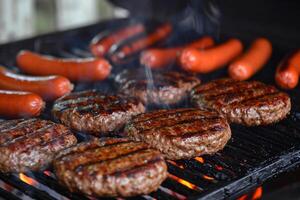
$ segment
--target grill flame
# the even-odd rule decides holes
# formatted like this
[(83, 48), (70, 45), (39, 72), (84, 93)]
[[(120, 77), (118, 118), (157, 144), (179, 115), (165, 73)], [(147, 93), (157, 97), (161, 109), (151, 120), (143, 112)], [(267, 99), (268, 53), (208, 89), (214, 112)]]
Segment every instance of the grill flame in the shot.
[(204, 159), (201, 157), (195, 157), (194, 159), (199, 162), (203, 164), (204, 163)]
[(262, 187), (258, 187), (255, 191), (252, 197), (252, 200), (257, 200), (261, 198), (262, 196), (263, 191)]
[(261, 186), (259, 187), (255, 190), (252, 192), (248, 194), (246, 194), (238, 198), (237, 200), (257, 200), (261, 199), (263, 192), (263, 190)]
[(30, 185), (34, 186), (38, 185), (38, 182), (35, 180), (29, 177), (22, 173), (20, 173), (19, 176), (20, 180), (21, 180), (26, 183)]
[(193, 190), (202, 191), (202, 189), (195, 185), (191, 183), (190, 182), (180, 178), (174, 175), (170, 174), (167, 176), (172, 179), (189, 188)]
[(214, 180), (214, 178), (212, 177), (207, 175), (203, 175), (203, 178), (207, 180)]
[(182, 169), (184, 169), (184, 166), (175, 162), (176, 161), (168, 160), (166, 161), (170, 163), (173, 165), (178, 167)]

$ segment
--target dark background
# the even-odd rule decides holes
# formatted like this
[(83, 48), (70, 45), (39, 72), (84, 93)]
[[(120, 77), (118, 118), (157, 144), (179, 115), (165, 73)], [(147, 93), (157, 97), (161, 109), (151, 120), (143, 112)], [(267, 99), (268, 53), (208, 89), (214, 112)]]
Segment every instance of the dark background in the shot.
[(241, 35), (245, 38), (252, 39), (259, 36), (264, 36), (270, 39), (275, 45), (295, 48), (299, 48), (300, 44), (300, 1), (284, 0), (190, 0), (186, 1), (182, 0), (126, 0), (111, 0), (112, 3), (118, 6), (129, 9), (131, 16), (145, 18), (152, 18), (160, 20), (170, 20), (175, 23), (179, 23), (185, 20), (189, 26), (193, 26), (198, 31), (215, 35), (229, 35), (233, 37), (238, 37)]

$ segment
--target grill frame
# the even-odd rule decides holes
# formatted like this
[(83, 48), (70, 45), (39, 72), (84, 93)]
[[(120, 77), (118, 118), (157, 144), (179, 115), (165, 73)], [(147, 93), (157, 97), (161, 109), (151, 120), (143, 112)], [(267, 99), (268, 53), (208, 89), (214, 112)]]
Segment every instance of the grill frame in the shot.
[[(174, 162), (168, 162), (169, 171), (172, 175), (162, 185), (158, 191), (145, 196), (130, 198), (133, 199), (182, 199), (183, 195), (191, 199), (221, 199), (226, 198), (233, 199), (255, 187), (260, 186), (265, 180), (282, 172), (296, 168), (300, 163), (300, 127), (300, 106), (295, 104), (300, 101), (300, 95), (294, 90), (289, 92), (292, 98), (292, 112), (288, 119), (278, 124), (267, 127), (248, 128), (237, 125), (232, 125), (233, 137), (223, 151), (211, 156), (203, 156), (204, 163), (200, 163), (194, 159), (188, 160), (182, 160)], [(87, 48), (87, 42), (96, 34), (105, 28), (114, 29), (118, 27), (123, 26), (129, 22), (127, 19), (104, 21), (98, 24), (67, 31), (52, 33), (24, 40), (1, 45), (0, 63), (17, 71), (14, 60), (18, 51), (22, 49), (28, 49), (63, 57), (82, 57), (89, 56)], [(34, 186), (29, 185), (18, 178), (17, 174), (0, 175), (0, 179), (30, 197), (41, 199), (53, 199), (53, 195), (50, 195)], [(59, 185), (56, 179), (41, 172), (28, 172), (26, 176), (33, 178), (43, 185), (70, 199), (89, 199), (83, 195), (71, 193)], [(274, 84), (273, 77), (265, 77), (269, 74), (273, 74), (277, 63), (289, 49), (278, 46), (276, 41), (272, 41), (275, 49), (272, 59), (269, 64), (253, 79), (264, 80), (264, 82)], [(106, 92), (113, 90), (111, 78), (101, 83), (77, 85), (75, 89), (80, 90), (90, 88), (99, 88)], [(200, 78), (205, 81), (223, 76), (227, 71), (223, 69), (208, 75)], [(176, 181), (176, 177), (187, 180), (194, 185), (198, 186), (197, 191), (190, 189)], [(9, 199), (13, 198), (15, 195), (0, 187), (0, 196)], [(41, 118), (51, 119), (50, 113), (51, 104), (50, 103)], [(133, 60), (130, 64), (116, 67), (114, 73), (125, 67), (137, 64), (137, 60)], [(76, 133), (77, 138), (81, 141), (91, 137), (81, 133)], [(172, 44), (172, 41), (180, 36), (176, 35), (167, 40), (166, 45)], [(204, 176), (209, 177), (213, 177), (216, 184), (211, 180), (205, 179)], [(223, 33), (221, 38), (226, 39), (229, 34)], [(217, 166), (222, 166), (223, 170), (217, 170)], [(247, 44), (249, 40), (243, 41)], [(184, 166), (184, 170), (180, 169)]]

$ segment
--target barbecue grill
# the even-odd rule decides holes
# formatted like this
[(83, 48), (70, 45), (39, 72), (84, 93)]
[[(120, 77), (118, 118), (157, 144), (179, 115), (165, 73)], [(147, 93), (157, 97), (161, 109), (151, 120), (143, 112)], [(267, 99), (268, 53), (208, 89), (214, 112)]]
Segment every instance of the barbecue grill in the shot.
[[(169, 174), (168, 178), (164, 181), (157, 191), (147, 195), (135, 197), (130, 199), (221, 199), (225, 198), (233, 199), (262, 184), (265, 180), (278, 174), (296, 167), (300, 164), (300, 94), (293, 90), (290, 94), (292, 101), (292, 110), (288, 118), (276, 124), (270, 126), (248, 127), (237, 125), (231, 125), (232, 131), (232, 137), (224, 149), (214, 155), (207, 155), (188, 160), (167, 161)], [(92, 37), (104, 29), (112, 29), (123, 26), (129, 23), (127, 19), (105, 21), (97, 24), (73, 30), (40, 36), (25, 40), (11, 43), (0, 46), (0, 63), (15, 70), (15, 57), (20, 49), (30, 49), (42, 53), (62, 57), (89, 57), (88, 44)], [(80, 194), (72, 193), (58, 183), (51, 168), (43, 171), (18, 174), (0, 174), (0, 196), (5, 199), (41, 199), (45, 200), (52, 199), (96, 199)], [(273, 77), (275, 67), (278, 62), (289, 49), (285, 47), (278, 46), (275, 41), (274, 53), (271, 60), (267, 66), (253, 78), (267, 83), (274, 84)], [(75, 91), (95, 88), (101, 91), (108, 92), (115, 91), (112, 81), (109, 79), (102, 82), (92, 83), (80, 83), (76, 85)], [(199, 77), (205, 82), (209, 80), (221, 77), (226, 75), (226, 70), (222, 69), (203, 77)], [(137, 59), (133, 59), (130, 63), (114, 67), (114, 74), (129, 66), (138, 65)], [(48, 103), (46, 110), (41, 116), (45, 119), (51, 119), (49, 110), (53, 106)], [(77, 137), (81, 142), (92, 137), (83, 133), (76, 133)], [(170, 38), (165, 45), (171, 45), (175, 43), (175, 39)], [(243, 38), (239, 38), (245, 43), (250, 42)], [(228, 35), (222, 35), (220, 39), (225, 39)], [(172, 37), (179, 39), (179, 35)]]

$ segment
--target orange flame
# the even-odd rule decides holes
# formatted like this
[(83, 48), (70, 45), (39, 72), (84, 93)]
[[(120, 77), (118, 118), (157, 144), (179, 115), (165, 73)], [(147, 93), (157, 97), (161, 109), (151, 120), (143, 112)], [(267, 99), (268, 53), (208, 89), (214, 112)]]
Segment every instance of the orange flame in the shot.
[(189, 182), (174, 175), (170, 174), (168, 175), (169, 177), (170, 178), (176, 181), (189, 188), (195, 190), (202, 191), (202, 189), (195, 185)]
[(194, 159), (199, 162), (203, 164), (204, 163), (204, 159), (201, 157), (195, 157)]
[(207, 180), (214, 180), (214, 178), (210, 176), (204, 175), (203, 174), (203, 178)]
[(249, 194), (244, 195), (238, 198), (238, 200), (257, 200), (261, 199), (263, 191), (262, 187), (259, 187), (255, 190), (253, 190), (255, 191)]
[(236, 200), (247, 200), (248, 195), (244, 195), (240, 197)]
[(20, 180), (21, 180), (26, 183), (30, 185), (34, 186), (38, 185), (38, 182), (35, 180), (29, 177), (22, 173), (20, 173), (19, 176)]
[(171, 163), (171, 164), (176, 166), (182, 169), (184, 169), (184, 166), (179, 164), (174, 161), (170, 160), (166, 161), (170, 163)]
[(262, 196), (263, 191), (262, 187), (258, 187), (255, 191), (252, 197), (252, 200), (257, 200), (261, 198)]

